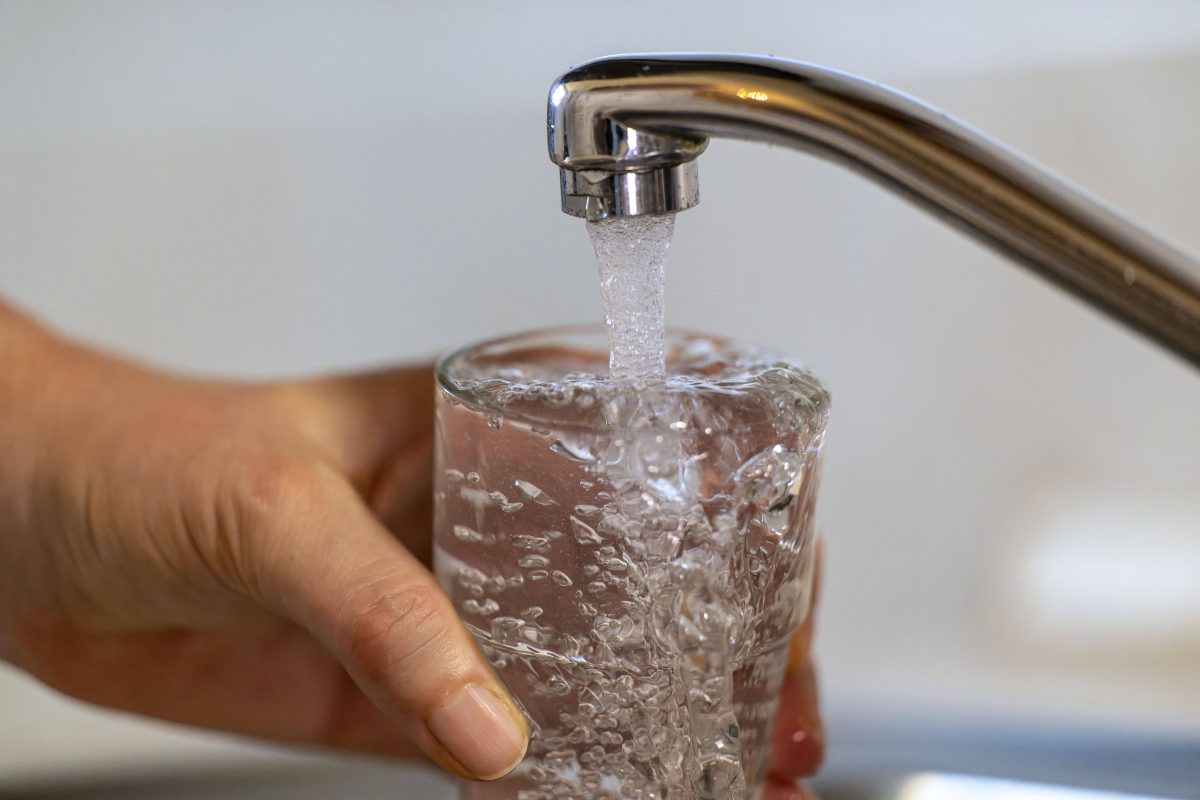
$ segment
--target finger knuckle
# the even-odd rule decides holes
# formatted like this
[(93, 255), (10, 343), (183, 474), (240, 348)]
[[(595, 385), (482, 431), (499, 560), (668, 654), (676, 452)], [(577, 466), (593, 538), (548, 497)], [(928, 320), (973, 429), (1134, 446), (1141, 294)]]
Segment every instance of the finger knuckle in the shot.
[(290, 457), (265, 456), (256, 459), (240, 471), (237, 491), (250, 521), (261, 524), (274, 522), (295, 509), (307, 505), (319, 490), (319, 475), (309, 465)]
[(215, 534), (212, 546), (214, 564), (222, 574), (231, 575), (237, 585), (262, 602), (270, 602), (273, 567), (288, 552), (289, 542), (297, 527), (313, 517), (328, 489), (324, 475), (301, 460), (286, 456), (258, 456), (225, 473), (226, 481), (220, 489), (214, 519), (209, 527)]
[(450, 627), (437, 592), (430, 586), (416, 584), (396, 586), (374, 592), (366, 599), (351, 605), (344, 627), (351, 661), (360, 672), (373, 680), (417, 668), (420, 657), (449, 639)]

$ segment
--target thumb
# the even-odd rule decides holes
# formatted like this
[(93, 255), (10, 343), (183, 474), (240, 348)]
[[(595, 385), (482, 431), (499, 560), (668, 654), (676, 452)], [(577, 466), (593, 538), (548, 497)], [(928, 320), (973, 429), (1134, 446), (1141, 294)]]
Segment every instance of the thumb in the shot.
[(494, 779), (508, 773), (524, 756), (529, 734), (526, 721), (461, 622), (432, 574), (380, 524), (350, 485), (332, 472), (306, 491), (289, 490), (276, 508), (289, 510), (285, 518), (300, 520), (276, 538), (272, 553), (261, 553), (256, 570), (270, 603), (309, 629), (340, 662), (365, 694), (435, 762), (452, 772), (472, 779)]

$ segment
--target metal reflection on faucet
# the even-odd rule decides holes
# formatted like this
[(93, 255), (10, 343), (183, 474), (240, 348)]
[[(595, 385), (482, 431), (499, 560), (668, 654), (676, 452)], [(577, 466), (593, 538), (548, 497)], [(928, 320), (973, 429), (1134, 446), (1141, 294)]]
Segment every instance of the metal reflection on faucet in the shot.
[(767, 92), (760, 90), (755, 90), (744, 88), (740, 88), (736, 93), (739, 98), (765, 102), (771, 98)]
[(696, 160), (711, 137), (744, 139), (784, 145), (835, 160), (896, 191), (1200, 367), (1200, 263), (1087, 197), (1084, 193), (951, 117), (895, 90), (844, 73), (783, 59), (729, 54), (653, 54), (602, 58), (576, 67), (556, 80), (550, 93), (547, 122), (550, 157), (560, 168), (563, 211), (586, 219), (672, 213), (695, 206), (699, 198)]

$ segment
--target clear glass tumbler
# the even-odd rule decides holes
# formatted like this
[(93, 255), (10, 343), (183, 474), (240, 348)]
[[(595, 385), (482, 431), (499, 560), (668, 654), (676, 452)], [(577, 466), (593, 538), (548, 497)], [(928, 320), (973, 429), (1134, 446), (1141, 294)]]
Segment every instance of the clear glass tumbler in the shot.
[(813, 572), (812, 522), (829, 397), (817, 379), (792, 362), (748, 346), (709, 336), (672, 332), (667, 342), (668, 378), (666, 384), (619, 388), (610, 381), (602, 327), (535, 332), (478, 344), (448, 355), (438, 366), (435, 570), (456, 608), (532, 723), (533, 735), (527, 757), (511, 775), (495, 783), (463, 785), (468, 800), (579, 798), (734, 798), (755, 796), (761, 787), (790, 635), (808, 612)]

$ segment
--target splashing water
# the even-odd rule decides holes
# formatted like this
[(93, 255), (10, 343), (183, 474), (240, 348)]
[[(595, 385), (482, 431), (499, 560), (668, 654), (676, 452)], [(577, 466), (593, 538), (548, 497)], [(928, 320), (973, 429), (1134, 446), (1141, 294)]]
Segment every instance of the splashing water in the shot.
[(673, 231), (674, 215), (619, 217), (587, 223), (596, 257), (605, 307), (610, 349), (610, 371), (615, 382), (645, 385), (662, 382), (666, 376), (664, 349), (664, 276), (668, 249)]
[[(597, 342), (573, 348), (519, 347), (498, 378), (494, 352), (450, 367), (458, 395), (442, 395), (438, 461), (441, 474), (435, 561), (439, 578), (498, 673), (530, 717), (535, 733), (524, 765), (499, 783), (471, 784), (462, 800), (747, 800), (763, 782), (789, 636), (807, 609), (811, 584), (811, 515), (827, 396), (810, 375), (768, 353), (710, 338), (669, 336), (669, 375), (662, 385), (640, 390), (610, 381), (599, 364)], [(616, 398), (642, 396), (615, 424), (608, 410)]]
[[(664, 515), (685, 514), (700, 501), (694, 470), (679, 469), (699, 454), (686, 452), (682, 438), (661, 427), (661, 418), (677, 418), (681, 410), (662, 400), (666, 373), (664, 302), (666, 260), (673, 229), (674, 215), (616, 218), (588, 223), (601, 281), (610, 349), (610, 370), (617, 395), (611, 422), (627, 442), (628, 455), (614, 458), (610, 470), (616, 482), (627, 484), (634, 495), (650, 492), (659, 496), (653, 505), (626, 514), (631, 536), (639, 529), (661, 525)], [(733, 661), (728, 642), (742, 637), (735, 620), (740, 612), (726, 582), (728, 554), (693, 547), (657, 568), (689, 576), (682, 581), (666, 581), (658, 588), (671, 607), (665, 614), (677, 621), (650, 645), (660, 649), (660, 656), (675, 663), (673, 682), (685, 693), (683, 724), (690, 738), (685, 765), (696, 798), (729, 800), (745, 797), (746, 785), (740, 760), (739, 725), (733, 711)], [(638, 566), (651, 570), (654, 559), (648, 557)]]
[[(608, 375), (578, 349), (522, 348), (498, 370), (494, 353), (473, 365), (467, 354), (447, 368), (460, 394), (441, 394), (438, 462), (442, 473), (435, 546), (438, 576), (491, 662), (531, 718), (535, 734), (523, 766), (501, 782), (465, 788), (463, 800), (744, 800), (762, 784), (790, 634), (807, 609), (811, 579), (810, 520), (827, 396), (811, 376), (784, 360), (718, 339), (664, 335), (664, 273), (674, 218), (649, 216), (589, 222), (605, 306), (609, 351)], [(484, 457), (498, 451), (520, 453), (509, 458)]]

